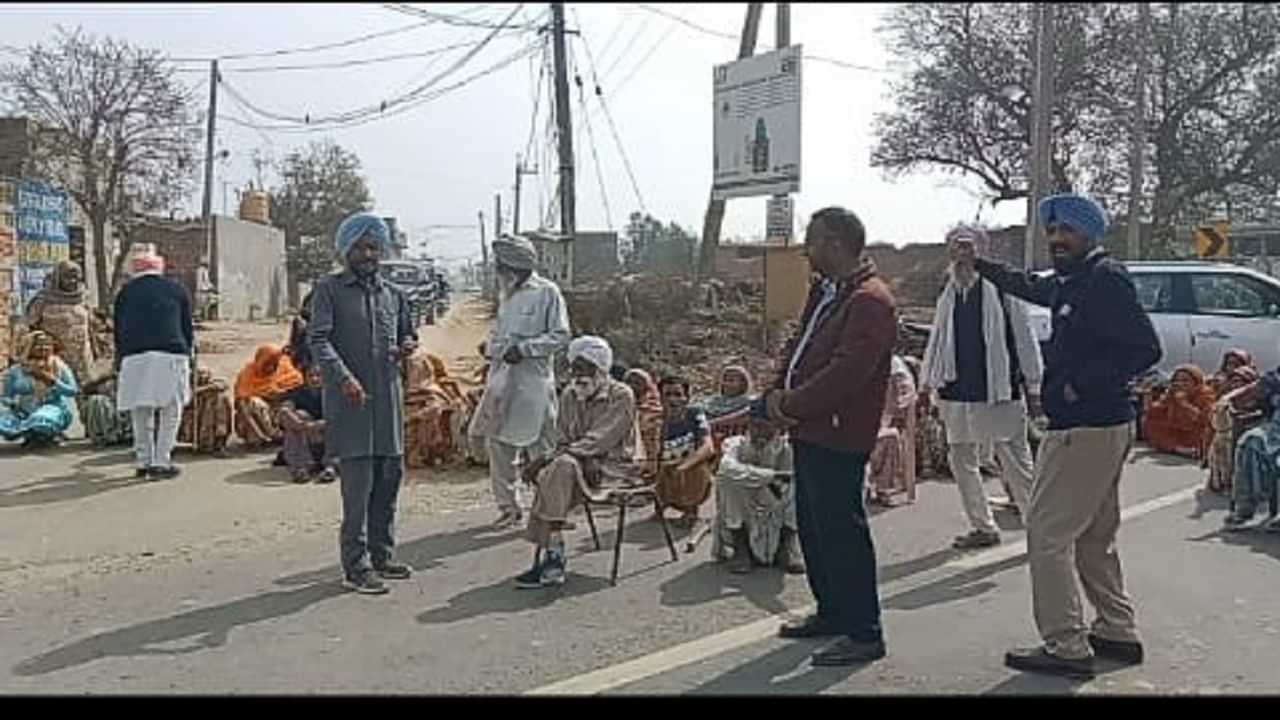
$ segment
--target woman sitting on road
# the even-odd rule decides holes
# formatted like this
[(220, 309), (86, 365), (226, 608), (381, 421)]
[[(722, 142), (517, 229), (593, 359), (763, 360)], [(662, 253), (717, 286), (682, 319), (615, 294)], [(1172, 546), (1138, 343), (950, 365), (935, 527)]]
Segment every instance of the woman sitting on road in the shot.
[(718, 450), (724, 438), (731, 436), (745, 434), (749, 418), (749, 410), (754, 389), (753, 380), (748, 370), (740, 365), (730, 365), (722, 370), (717, 394), (703, 401), (698, 405), (705, 413), (711, 427), (714, 445)]
[(424, 351), (420, 350), (406, 359), (407, 367), (404, 386), (405, 456), (406, 465), (413, 468), (428, 467), (451, 460), (455, 450), (452, 428), (454, 415), (463, 412), (465, 401), (455, 381), (443, 374), (444, 364), (442, 360)]
[[(220, 454), (225, 450), (232, 430), (234, 412), (227, 382), (214, 378), (210, 369), (206, 367), (198, 367), (196, 374), (195, 390), (192, 402), (184, 408), (178, 436), (180, 441), (192, 444), (197, 454)], [(192, 438), (193, 430), (197, 433), (198, 437)]]
[(1211, 422), (1213, 434), (1205, 464), (1209, 471), (1208, 490), (1217, 493), (1225, 492), (1231, 488), (1234, 465), (1235, 441), (1240, 431), (1262, 419), (1261, 413), (1242, 400), (1238, 401), (1233, 393), (1256, 382), (1259, 377), (1255, 369), (1248, 365), (1239, 365), (1233, 369), (1225, 380), (1219, 384), (1220, 396), (1214, 406)]
[(130, 413), (118, 411), (116, 404), (116, 375), (113, 373), (92, 379), (84, 384), (81, 409), (82, 421), (88, 438), (94, 447), (101, 448), (132, 444), (132, 422)]
[(0, 376), (0, 436), (9, 441), (22, 440), (24, 448), (37, 448), (55, 445), (72, 424), (74, 411), (72, 402), (78, 393), (77, 383), (71, 368), (54, 353), (54, 338), (44, 331), (34, 331), (25, 337), (19, 353), (20, 360)]
[(1178, 366), (1173, 373), (1168, 390), (1157, 396), (1149, 396), (1143, 416), (1146, 440), (1157, 451), (1197, 459), (1204, 458), (1210, 438), (1212, 413), (1215, 400), (1213, 392), (1208, 386), (1203, 371), (1192, 364)]
[(887, 387), (885, 405), (882, 413), (880, 430), (869, 463), (868, 493), (873, 503), (886, 507), (893, 506), (893, 494), (905, 491), (908, 502), (914, 502), (916, 497), (915, 482), (916, 478), (915, 421), (917, 395), (911, 372), (901, 355), (893, 355), (891, 364), (890, 381)]
[(1250, 353), (1240, 348), (1234, 348), (1225, 352), (1219, 369), (1208, 381), (1209, 386), (1217, 397), (1221, 397), (1228, 391), (1225, 386), (1229, 384), (1233, 373), (1240, 368), (1249, 368), (1257, 375), (1257, 369)]
[(276, 445), (282, 441), (283, 435), (275, 420), (275, 413), (287, 393), (303, 385), (304, 379), (302, 374), (280, 347), (272, 344), (264, 344), (257, 349), (253, 360), (246, 364), (238, 375), (235, 390), (234, 424), (236, 433), (250, 449)]
[(649, 373), (641, 368), (631, 368), (624, 374), (623, 381), (632, 389), (636, 407), (638, 430), (641, 442), (642, 460), (648, 463), (644, 467), (650, 467), (656, 472), (656, 464), (661, 451), (664, 416), (664, 411), (661, 394)]

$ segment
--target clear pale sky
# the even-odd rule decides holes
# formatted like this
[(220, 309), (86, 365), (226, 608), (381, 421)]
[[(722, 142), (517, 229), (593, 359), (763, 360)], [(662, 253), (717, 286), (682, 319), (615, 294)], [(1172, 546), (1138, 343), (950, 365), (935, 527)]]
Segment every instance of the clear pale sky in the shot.
[[(448, 261), (480, 254), (476, 230), (426, 228), (430, 225), (474, 225), (482, 208), (491, 227), (495, 192), (503, 193), (503, 213), (510, 218), (515, 157), (529, 138), (537, 55), (397, 116), (356, 127), (309, 134), (264, 133), (222, 122), (217, 145), (231, 152), (230, 160), (217, 164), (214, 209), (222, 209), (222, 181), (229, 181), (228, 208), (235, 212), (235, 193), (255, 175), (249, 152), (260, 147), (279, 157), (307, 140), (328, 137), (360, 154), (379, 213), (397, 217), (415, 241), (427, 238), (430, 252)], [(953, 222), (973, 219), (980, 206), (974, 181), (940, 175), (917, 175), (893, 183), (869, 165), (874, 113), (889, 108), (890, 59), (875, 29), (889, 4), (792, 4), (792, 42), (804, 44), (805, 53), (887, 71), (871, 72), (804, 61), (802, 187), (796, 198), (797, 223), (822, 206), (841, 203), (861, 215), (872, 242), (936, 242)], [(605, 98), (649, 213), (700, 233), (711, 174), (712, 131), (711, 118), (712, 66), (735, 57), (737, 41), (709, 35), (630, 4), (570, 4), (567, 24), (582, 31), (582, 39), (570, 38), (570, 50), (584, 81), (590, 82), (589, 48)], [(19, 46), (50, 36), (59, 23), (159, 49), (176, 58), (198, 58), (327, 44), (423, 22), (377, 4), (218, 5), (196, 4), (6, 5), (0, 12), (0, 44)], [(335, 113), (375, 103), (443, 70), (465, 51), (336, 69), (243, 73), (235, 68), (334, 62), (416, 52), (480, 39), (486, 29), (435, 24), (333, 50), (222, 62), (224, 78), (257, 107), (289, 116)], [(614, 230), (639, 206), (607, 123), (588, 85), (587, 107)], [(578, 173), (578, 228), (609, 229), (577, 90), (571, 86)], [(746, 4), (653, 4), (718, 33), (740, 34)], [(764, 198), (730, 200), (722, 237), (758, 238), (765, 229)], [(522, 228), (538, 225), (538, 208), (551, 202), (555, 159), (541, 160), (540, 176), (524, 178)], [(442, 86), (496, 63), (536, 37), (531, 33), (497, 38)], [(515, 5), (418, 4), (423, 8), (496, 23)], [(183, 62), (182, 80), (197, 88), (200, 103), (208, 102), (207, 63)], [(1005, 202), (996, 213), (984, 205), (982, 219), (999, 223), (1021, 222), (1025, 205)], [(236, 106), (223, 92), (218, 112), (265, 125), (277, 124)], [(774, 5), (766, 5), (757, 52), (773, 49)], [(547, 102), (545, 83), (531, 163), (543, 156)], [(544, 17), (547, 4), (527, 4), (516, 21)], [(198, 192), (188, 206), (198, 212)]]

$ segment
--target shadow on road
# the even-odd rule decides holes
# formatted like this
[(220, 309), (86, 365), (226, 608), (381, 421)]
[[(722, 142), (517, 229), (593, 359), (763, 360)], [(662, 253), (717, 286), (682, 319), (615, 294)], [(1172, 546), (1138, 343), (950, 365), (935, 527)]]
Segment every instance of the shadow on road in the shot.
[(994, 564), (977, 568), (942, 578), (936, 581), (892, 595), (884, 600), (883, 605), (884, 609), (905, 610), (919, 610), (936, 605), (975, 597), (996, 588), (997, 584), (987, 578), (1000, 572), (1018, 567), (1025, 564), (1025, 555), (1020, 555)]
[(41, 478), (24, 484), (0, 489), (0, 508), (9, 508), (40, 505), (77, 500), (112, 490), (144, 482), (134, 478), (131, 470), (128, 474), (109, 478), (104, 473), (83, 471), (72, 474)]
[[(418, 571), (426, 571), (442, 565), (442, 559), (473, 552), (514, 541), (514, 536), (510, 534), (494, 533), (481, 526), (476, 526), (445, 533), (429, 535), (398, 545), (395, 552), (398, 560), (406, 563)], [(341, 578), (341, 568), (335, 564), (324, 568), (295, 574), (276, 579), (274, 584), (286, 587), (304, 585)], [(335, 537), (335, 555), (337, 550)]]
[(821, 645), (817, 643), (797, 642), (778, 649), (718, 676), (690, 690), (689, 694), (763, 695), (767, 694), (802, 695), (817, 694), (846, 680), (867, 666), (866, 664), (839, 668), (812, 667), (808, 661), (810, 654)]
[[(338, 582), (315, 584), (291, 590), (266, 593), (94, 635), (20, 662), (14, 669), (15, 674), (21, 676), (38, 676), (86, 664), (102, 658), (148, 656), (182, 655), (222, 646), (227, 642), (230, 632), (235, 628), (296, 613), (315, 603), (340, 595), (344, 592)], [(173, 649), (156, 646), (188, 639), (188, 644)]]
[(1030, 673), (1017, 673), (981, 693), (982, 695), (1074, 695), (1085, 682), (1055, 676), (1041, 675)]
[(750, 574), (738, 575), (730, 573), (723, 563), (703, 562), (689, 568), (680, 575), (659, 585), (660, 602), (663, 606), (672, 607), (699, 605), (729, 597), (743, 596), (755, 606), (773, 614), (785, 613), (788, 607), (779, 598), (784, 589), (784, 576), (781, 570), (774, 568), (756, 568)]
[(1280, 560), (1280, 534), (1266, 532), (1259, 525), (1240, 530), (1230, 531), (1220, 528), (1205, 534), (1188, 538), (1191, 542), (1202, 542), (1217, 539), (1225, 544), (1246, 547), (1255, 553), (1269, 556), (1274, 559)]
[(1207, 511), (1227, 510), (1230, 506), (1230, 499), (1224, 494), (1213, 493), (1204, 488), (1200, 488), (1195, 494), (1195, 506), (1187, 519), (1200, 520)]
[(564, 586), (557, 588), (530, 590), (517, 590), (511, 577), (486, 586), (470, 589), (450, 598), (447, 605), (423, 612), (417, 616), (417, 621), (424, 624), (448, 624), (472, 619), (488, 615), (517, 613), (543, 608), (563, 598), (587, 595), (611, 588), (606, 578), (582, 575), (569, 571)]

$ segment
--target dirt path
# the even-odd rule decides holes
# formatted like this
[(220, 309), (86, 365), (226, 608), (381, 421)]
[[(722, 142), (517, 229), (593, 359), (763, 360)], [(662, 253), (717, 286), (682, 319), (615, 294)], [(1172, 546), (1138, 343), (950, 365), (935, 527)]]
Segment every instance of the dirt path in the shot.
[[(450, 367), (452, 373), (465, 379), (480, 362), (475, 349), (487, 336), (490, 324), (490, 314), (484, 302), (476, 295), (458, 295), (456, 305), (435, 325), (419, 327), (420, 345), (443, 359)], [(216, 377), (232, 383), (243, 365), (250, 359), (258, 346), (265, 343), (282, 345), (288, 340), (289, 320), (265, 322), (215, 322), (204, 324), (197, 329), (199, 363), (210, 368)]]

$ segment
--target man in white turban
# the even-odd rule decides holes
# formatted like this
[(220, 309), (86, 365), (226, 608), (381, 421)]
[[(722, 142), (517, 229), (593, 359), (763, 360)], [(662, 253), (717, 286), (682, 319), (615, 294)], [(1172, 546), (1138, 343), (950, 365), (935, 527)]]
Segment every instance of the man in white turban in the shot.
[(949, 461), (971, 529), (969, 533), (957, 537), (952, 545), (958, 549), (984, 548), (1000, 543), (1001, 536), (990, 509), (980, 470), (983, 445), (993, 444), (1011, 497), (1025, 519), (1034, 468), (1027, 435), (1028, 404), (1037, 411), (1043, 361), (1023, 302), (1005, 296), (992, 282), (980, 278), (975, 269), (975, 257), (991, 255), (991, 240), (985, 231), (975, 226), (960, 226), (948, 233), (947, 243), (951, 261), (947, 283), (938, 301), (934, 321), (922, 364), (922, 385), (937, 394), (949, 445)]
[(631, 467), (639, 444), (634, 395), (628, 385), (610, 378), (613, 354), (607, 342), (598, 337), (582, 336), (571, 342), (568, 353), (572, 380), (559, 397), (554, 449), (531, 464), (529, 476), (534, 477), (535, 493), (526, 538), (537, 547), (533, 567), (516, 579), (517, 588), (530, 589), (563, 584), (565, 580), (565, 547), (561, 532), (569, 513), (582, 499), (579, 482), (596, 488), (605, 476), (617, 477)]
[(544, 455), (553, 445), (556, 414), (553, 358), (570, 339), (569, 317), (559, 288), (534, 270), (536, 254), (530, 241), (520, 237), (503, 237), (493, 243), (497, 280), (500, 292), (500, 306), (487, 346), (490, 364), (484, 395), (474, 416), (469, 434), (486, 438), (493, 492), (500, 514), (494, 529), (517, 527), (523, 518), (515, 493), (518, 460), (522, 450), (529, 458)]

